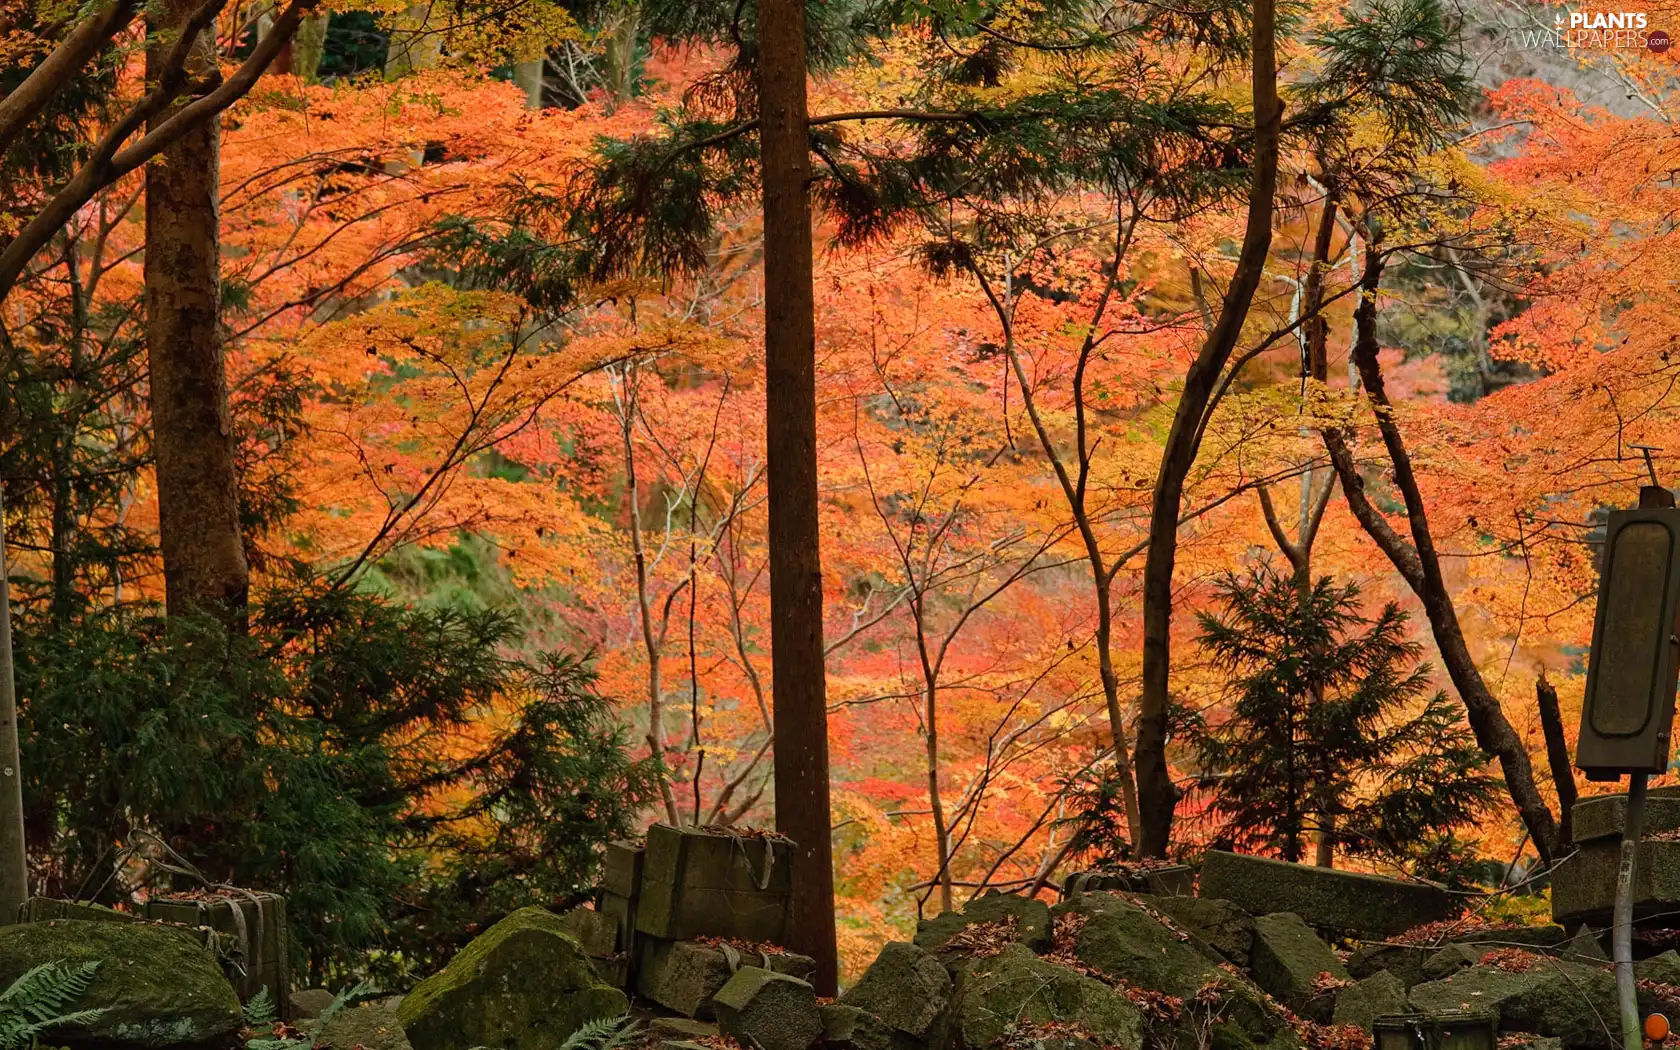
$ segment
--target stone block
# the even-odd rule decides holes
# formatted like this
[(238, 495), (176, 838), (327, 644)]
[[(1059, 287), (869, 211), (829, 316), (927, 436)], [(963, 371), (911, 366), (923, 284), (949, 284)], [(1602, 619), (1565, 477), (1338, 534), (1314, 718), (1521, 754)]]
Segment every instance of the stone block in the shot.
[(916, 945), (930, 951), (940, 951), (953, 936), (966, 927), (975, 924), (1016, 920), (1016, 938), (1036, 952), (1045, 951), (1049, 945), (1051, 919), (1049, 906), (1040, 900), (1010, 894), (992, 893), (968, 902), (960, 911), (942, 913), (934, 918), (919, 921), (914, 939)]
[[(1572, 809), (1572, 835), (1576, 846), (1603, 839), (1620, 840), (1625, 823), (1627, 796), (1622, 793), (1592, 796), (1578, 801)], [(1680, 787), (1649, 788), (1642, 824), (1643, 833), (1680, 831)]]
[(577, 939), (587, 955), (596, 959), (610, 959), (622, 949), (617, 926), (613, 917), (594, 909), (579, 907), (565, 913), (561, 917), (562, 921)]
[(937, 957), (916, 945), (892, 941), (884, 946), (877, 958), (859, 979), (840, 999), (841, 1004), (856, 1007), (874, 1015), (890, 1028), (926, 1045), (937, 1046), (943, 1044), (952, 989), (949, 973)]
[(335, 1001), (336, 997), (331, 991), (321, 988), (312, 988), (295, 991), (290, 996), (290, 1015), (294, 1021), (312, 1020), (320, 1017), (329, 1006)]
[(1382, 971), (1392, 973), (1408, 989), (1425, 981), (1424, 967), (1426, 962), (1438, 949), (1424, 946), (1387, 944), (1369, 944), (1361, 947), (1352, 953), (1347, 964), (1351, 976), (1359, 980), (1367, 979)]
[(717, 1036), (719, 1032), (717, 1025), (684, 1017), (657, 1017), (650, 1020), (648, 1026), (651, 1033), (664, 1039), (685, 1039), (698, 1040)]
[(1350, 976), (1343, 963), (1298, 915), (1290, 912), (1255, 917), (1250, 973), (1258, 987), (1304, 1016), (1320, 1022), (1329, 1021), (1333, 1003), (1329, 996), (1318, 993), (1315, 987), (1322, 973), (1344, 981)]
[(807, 1050), (823, 1035), (823, 1022), (812, 986), (804, 981), (757, 967), (744, 967), (735, 973), (713, 999), (720, 1030), (744, 1046), (762, 1050)]
[(1146, 902), (1149, 907), (1159, 912), (1199, 941), (1198, 948), (1204, 945), (1218, 957), (1215, 961), (1228, 961), (1242, 970), (1249, 966), (1255, 923), (1250, 915), (1229, 901), (1203, 897), (1155, 896)]
[(411, 1045), (394, 1010), (382, 1003), (368, 1003), (336, 1011), (316, 1036), (314, 1046), (320, 1050), (412, 1050)]
[(596, 909), (614, 928), (616, 952), (625, 955), (633, 969), (637, 958), (636, 903), (635, 898), (622, 896), (603, 889), (597, 894)]
[(631, 841), (615, 841), (608, 844), (603, 861), (601, 887), (606, 891), (625, 898), (633, 898), (637, 895), (641, 879), (645, 847), (639, 843)]
[(764, 836), (741, 836), (706, 828), (678, 828), (657, 824), (649, 828), (641, 879), (635, 905), (635, 929), (642, 934), (673, 940), (712, 936), (755, 942), (779, 943), (784, 940), (791, 879), (791, 843), (784, 839)]
[(823, 1038), (828, 1050), (915, 1050), (914, 1044), (907, 1043), (904, 1036), (888, 1026), (872, 1014), (857, 1007), (836, 1003), (819, 1006), (823, 1027)]
[(1457, 907), (1446, 889), (1437, 885), (1286, 862), (1213, 850), (1206, 855), (1199, 878), (1201, 896), (1228, 900), (1254, 915), (1287, 911), (1309, 918), (1312, 926), (1359, 934), (1388, 936), (1451, 916)]
[(1431, 955), (1424, 963), (1423, 974), (1426, 980), (1441, 980), (1461, 970), (1480, 964), (1483, 956), (1487, 950), (1480, 945), (1455, 943), (1448, 945)]
[(129, 922), (139, 921), (144, 917), (134, 913), (118, 911), (96, 903), (37, 897), (30, 897), (24, 904), (19, 915), (19, 922), (39, 922), (60, 919), (72, 919), (90, 921), (106, 921)]
[(1064, 880), (1061, 895), (1063, 900), (1068, 900), (1083, 892), (1125, 892), (1173, 897), (1192, 897), (1195, 892), (1195, 871), (1187, 865), (1164, 865), (1155, 867), (1123, 870), (1101, 870), (1073, 873)]
[(644, 937), (635, 977), (637, 992), (643, 997), (690, 1018), (711, 1019), (713, 998), (739, 968), (750, 965), (802, 979), (814, 973), (814, 959), (793, 953), (768, 954), (734, 951), (733, 956), (722, 948), (691, 941), (670, 941)]
[[(1610, 925), (1620, 858), (1620, 843), (1613, 839), (1601, 839), (1579, 847), (1557, 867), (1551, 878), (1553, 921), (1570, 928), (1583, 923), (1597, 927)], [(1634, 890), (1634, 917), (1636, 922), (1655, 920), (1658, 926), (1675, 926), (1674, 915), (1680, 914), (1680, 842), (1643, 840), (1639, 845)]]
[(1393, 973), (1382, 971), (1369, 978), (1342, 989), (1336, 993), (1331, 1021), (1336, 1025), (1357, 1025), (1369, 1033), (1372, 1029), (1376, 1018), (1405, 1012), (1407, 1005), (1407, 990)]
[(961, 1047), (992, 1047), (1021, 1024), (1061, 1023), (1078, 1027), (1099, 1045), (1126, 1050), (1141, 1050), (1144, 1024), (1140, 1010), (1130, 999), (1098, 980), (1039, 957), (1020, 944), (1012, 944), (997, 956), (964, 960), (959, 965), (959, 994), (952, 1025), (954, 1042)]
[(247, 1002), (265, 988), (284, 1020), (290, 1008), (289, 933), (284, 898), (277, 894), (233, 891), (190, 896), (154, 898), (146, 903), (145, 912), (147, 919), (214, 931), (217, 952), (241, 1000)]

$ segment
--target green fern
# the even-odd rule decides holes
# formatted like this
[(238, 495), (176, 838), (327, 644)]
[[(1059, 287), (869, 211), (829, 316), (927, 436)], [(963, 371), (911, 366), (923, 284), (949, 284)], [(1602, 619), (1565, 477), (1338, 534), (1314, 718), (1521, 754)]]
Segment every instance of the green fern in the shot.
[(589, 1022), (571, 1034), (561, 1046), (561, 1050), (615, 1050), (640, 1032), (640, 1027), (628, 1014), (617, 1017), (604, 1018)]
[(19, 977), (0, 995), (0, 1050), (29, 1050), (38, 1035), (52, 1028), (89, 1022), (101, 1016), (102, 1010), (69, 1011), (68, 1007), (83, 995), (92, 984), (99, 962), (95, 960), (77, 964), (61, 961), (36, 966)]

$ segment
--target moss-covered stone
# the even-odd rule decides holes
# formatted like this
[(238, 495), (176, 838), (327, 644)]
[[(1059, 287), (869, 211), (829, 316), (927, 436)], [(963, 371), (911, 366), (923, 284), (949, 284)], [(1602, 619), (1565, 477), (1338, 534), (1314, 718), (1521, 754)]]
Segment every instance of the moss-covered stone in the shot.
[(706, 1019), (712, 1018), (711, 999), (742, 965), (752, 965), (805, 980), (814, 972), (815, 963), (810, 957), (791, 953), (729, 952), (713, 945), (690, 941), (671, 942), (655, 938), (644, 938), (637, 965), (636, 986), (639, 995), (685, 1016)]
[(1159, 896), (1149, 899), (1148, 905), (1191, 934), (1198, 947), (1204, 945), (1213, 951), (1213, 961), (1227, 961), (1243, 969), (1248, 968), (1254, 933), (1254, 919), (1245, 911), (1229, 901), (1201, 897)]
[(368, 1003), (337, 1011), (322, 1027), (316, 1035), (315, 1047), (327, 1050), (413, 1050), (403, 1027), (394, 1010), (384, 1003)]
[(58, 920), (0, 927), (0, 991), (28, 970), (43, 963), (99, 961), (93, 984), (71, 1009), (100, 1011), (93, 1019), (54, 1032), (54, 1043), (129, 1050), (213, 1044), (234, 1034), (243, 1022), (240, 1002), (213, 955), (190, 932), (157, 924), (77, 920)]
[(1217, 1047), (1236, 1047), (1267, 1043), (1290, 1029), (1287, 1020), (1254, 984), (1216, 966), (1175, 932), (1135, 904), (1117, 895), (1092, 893), (1057, 906), (1056, 913), (1085, 915), (1073, 949), (1079, 961), (1110, 980), (1123, 981), (1137, 988), (1161, 992), (1188, 1000), (1211, 984), (1220, 995), (1219, 1020), (1211, 1030)]
[(823, 1040), (829, 1050), (916, 1050), (920, 1045), (902, 1033), (890, 1027), (879, 1018), (863, 1009), (842, 1003), (820, 1005), (819, 1010), (823, 1028)]
[[(1620, 842), (1612, 837), (1582, 844), (1559, 864), (1551, 876), (1553, 920), (1571, 929), (1584, 922), (1599, 927), (1610, 925), (1620, 861)], [(1636, 921), (1658, 915), (1670, 915), (1680, 908), (1680, 841), (1654, 841), (1647, 839), (1639, 843), (1634, 888), (1634, 913)]]
[(397, 1013), (415, 1050), (465, 1050), (477, 1046), (494, 1046), (509, 1050), (553, 1050), (587, 1021), (624, 1014), (629, 1004), (621, 990), (600, 983), (585, 954), (559, 917), (540, 908), (528, 907), (507, 916), (469, 944), (440, 972), (420, 983), (404, 1000)]
[(914, 944), (891, 942), (883, 947), (877, 958), (854, 985), (841, 997), (840, 1002), (868, 1011), (893, 1029), (927, 1045), (939, 1045), (944, 1039), (947, 1011), (951, 999), (952, 983), (944, 965), (933, 955)]
[(1425, 979), (1431, 981), (1444, 979), (1462, 970), (1479, 965), (1487, 949), (1473, 944), (1455, 944), (1447, 945), (1430, 956), (1424, 963), (1423, 972)]
[(1363, 945), (1349, 956), (1347, 966), (1352, 978), (1363, 980), (1381, 972), (1392, 972), (1407, 990), (1429, 979), (1423, 972), (1426, 962), (1439, 949), (1423, 946), (1388, 944)]
[[(1459, 1010), (1486, 1010), (1497, 1015), (1500, 1030), (1558, 1037), (1570, 1050), (1609, 1050), (1620, 1045), (1618, 1011), (1613, 974), (1603, 966), (1544, 959), (1525, 969), (1508, 970), (1490, 966), (1472, 967), (1444, 980), (1422, 984), (1410, 990), (1411, 1006), (1424, 1011)], [(1640, 992), (1640, 1005), (1643, 1012), (1656, 1005), (1648, 992)]]
[(1205, 896), (1226, 899), (1254, 914), (1288, 911), (1309, 918), (1313, 926), (1358, 934), (1387, 936), (1451, 916), (1457, 907), (1443, 886), (1211, 850), (1205, 857), (1200, 874), (1200, 893)]
[(928, 951), (940, 952), (952, 937), (964, 928), (975, 923), (1003, 921), (1012, 916), (1017, 922), (1017, 938), (1035, 952), (1042, 952), (1048, 947), (1050, 935), (1050, 909), (1045, 903), (1036, 899), (1000, 893), (992, 893), (971, 901), (959, 912), (946, 912), (934, 918), (920, 921), (913, 942)]
[(720, 1030), (744, 1046), (762, 1050), (807, 1050), (823, 1034), (823, 1024), (812, 986), (804, 981), (757, 967), (742, 967), (714, 997), (714, 1007)]
[(1315, 987), (1322, 973), (1341, 980), (1350, 977), (1343, 963), (1298, 915), (1286, 912), (1257, 917), (1254, 921), (1254, 938), (1250, 974), (1259, 987), (1297, 1012), (1316, 1021), (1328, 1021), (1333, 1007), (1333, 999), (1316, 992)]
[(1342, 989), (1336, 994), (1331, 1021), (1337, 1025), (1358, 1025), (1369, 1033), (1376, 1017), (1405, 1013), (1407, 1009), (1407, 990), (1393, 973), (1383, 971)]
[(1017, 1024), (1075, 1023), (1106, 1045), (1131, 1050), (1140, 1050), (1143, 1040), (1143, 1015), (1129, 999), (1097, 980), (1034, 955), (1026, 946), (1015, 944), (996, 956), (962, 961), (958, 968), (958, 995), (953, 1020), (953, 1036), (958, 1046), (971, 1050), (987, 1048)]

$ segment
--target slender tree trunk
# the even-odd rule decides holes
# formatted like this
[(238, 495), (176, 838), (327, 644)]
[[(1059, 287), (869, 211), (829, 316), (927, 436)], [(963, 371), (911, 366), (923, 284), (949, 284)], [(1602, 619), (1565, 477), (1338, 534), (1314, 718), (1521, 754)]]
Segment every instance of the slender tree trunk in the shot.
[(1281, 110), (1278, 97), (1275, 46), (1275, 0), (1257, 0), (1253, 8), (1253, 101), (1255, 145), (1246, 228), (1239, 257), (1217, 319), (1203, 347), (1188, 371), (1163, 454), (1154, 491), (1143, 590), (1143, 638), (1142, 693), (1136, 762), (1142, 835), (1141, 852), (1144, 857), (1165, 857), (1175, 810), (1180, 793), (1172, 780), (1166, 754), (1168, 732), (1172, 594), (1178, 523), (1186, 477), (1196, 457), (1203, 421), (1222, 372), (1239, 339), (1269, 251), (1278, 161)]
[[(241, 528), (220, 318), (219, 195), (220, 119), (215, 117), (194, 128), (163, 153), (160, 163), (147, 165), (144, 288), (154, 446), (167, 609), (172, 617), (198, 608), (215, 614), (237, 632), (244, 629), (249, 582)], [(147, 58), (150, 78), (169, 44), (167, 29), (187, 18), (196, 6), (189, 0), (171, 0), (158, 6), (164, 25), (153, 25)], [(196, 76), (215, 70), (214, 32), (204, 33), (195, 52)]]
[(1351, 511), (1422, 602), (1445, 667), (1461, 699), (1480, 749), (1499, 759), (1506, 785), (1543, 864), (1550, 865), (1558, 855), (1557, 823), (1539, 792), (1527, 749), (1482, 678), (1464, 638), (1449, 591), (1444, 582), (1425, 507), (1402, 436), (1394, 420), (1377, 354), (1376, 297), (1383, 266), (1373, 236), (1368, 243), (1360, 304), (1355, 314), (1356, 334), (1353, 357), (1372, 405), (1398, 488), (1404, 500), (1413, 543), (1404, 542), (1370, 500), (1343, 433), (1331, 428), (1323, 435)]
[(3, 486), (0, 486), (0, 926), (18, 922), (21, 909), (28, 895), (26, 849), (19, 742), (18, 711), (16, 700), (9, 600), (9, 566), (5, 552), (4, 505)]
[(526, 95), (526, 108), (532, 110), (542, 109), (543, 101), (544, 76), (546, 61), (543, 57), (517, 63), (514, 67), (514, 81)]
[(817, 960), (813, 982), (819, 995), (835, 995), (837, 982), (823, 629), (823, 603), (818, 511), (813, 264), (811, 218), (807, 193), (811, 174), (807, 122), (804, 0), (761, 0), (758, 21), (764, 236), (767, 458), (776, 810), (776, 828), (797, 843), (788, 947)]
[(940, 761), (939, 756), (937, 672), (928, 651), (922, 602), (919, 597), (913, 605), (918, 652), (923, 673), (925, 705), (924, 716), (929, 803), (935, 831), (938, 867), (937, 880), (940, 891), (942, 913), (953, 910), (954, 890), (950, 851), (950, 830), (947, 824), (939, 782)]
[(410, 5), (398, 18), (396, 27), (389, 34), (384, 72), (387, 79), (396, 79), (413, 72), (435, 68), (441, 55), (442, 42), (440, 34), (428, 25), (432, 12), (432, 2), (426, 1)]
[(1572, 812), (1577, 799), (1577, 788), (1555, 687), (1548, 681), (1543, 668), (1536, 682), (1536, 698), (1546, 745), (1548, 762), (1558, 797), (1559, 807), (1557, 846), (1560, 853), (1566, 851), (1573, 845)]
[(301, 21), (291, 45), (290, 58), (290, 71), (306, 83), (316, 83), (319, 78), (319, 69), (324, 55), (330, 16), (327, 12), (308, 16)]

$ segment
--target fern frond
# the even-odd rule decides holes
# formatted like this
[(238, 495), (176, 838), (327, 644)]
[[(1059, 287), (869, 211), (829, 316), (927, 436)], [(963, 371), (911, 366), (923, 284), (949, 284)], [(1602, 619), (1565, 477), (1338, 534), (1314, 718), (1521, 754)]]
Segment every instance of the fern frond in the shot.
[(244, 1007), (244, 1021), (247, 1026), (255, 1028), (271, 1026), (278, 1018), (278, 1011), (268, 988), (264, 985)]
[(61, 961), (41, 964), (24, 973), (0, 995), (0, 1015), (13, 1015), (38, 1024), (53, 1020), (90, 988), (99, 963), (98, 959), (76, 964)]
[(624, 1044), (631, 1036), (639, 1031), (639, 1027), (628, 1014), (616, 1017), (603, 1018), (589, 1022), (571, 1034), (561, 1046), (561, 1050), (611, 1050)]

